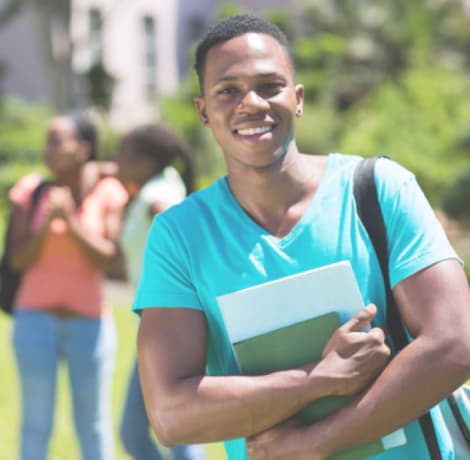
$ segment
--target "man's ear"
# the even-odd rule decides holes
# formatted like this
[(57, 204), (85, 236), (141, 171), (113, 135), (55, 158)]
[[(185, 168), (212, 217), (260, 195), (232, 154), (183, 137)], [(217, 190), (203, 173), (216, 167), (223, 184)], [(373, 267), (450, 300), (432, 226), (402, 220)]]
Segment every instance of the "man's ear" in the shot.
[(297, 103), (296, 106), (296, 112), (297, 116), (301, 116), (303, 112), (304, 96), (304, 86), (298, 83), (295, 87)]
[(201, 122), (204, 126), (208, 126), (209, 120), (206, 113), (205, 104), (204, 98), (202, 96), (198, 96), (194, 98), (194, 101), (197, 113)]

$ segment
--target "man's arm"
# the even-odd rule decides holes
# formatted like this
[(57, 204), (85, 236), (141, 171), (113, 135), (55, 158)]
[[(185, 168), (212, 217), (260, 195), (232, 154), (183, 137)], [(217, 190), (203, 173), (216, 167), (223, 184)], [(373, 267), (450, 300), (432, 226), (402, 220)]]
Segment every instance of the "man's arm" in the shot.
[(205, 376), (205, 369), (208, 331), (204, 314), (196, 310), (181, 308), (174, 309), (156, 308), (144, 308), (138, 334), (138, 360), (142, 387), (148, 415), (154, 430), (162, 443), (168, 445), (218, 441), (252, 435), (268, 428), (292, 416), (311, 401), (330, 394), (355, 394), (369, 384), (384, 367), (389, 358), (389, 350), (385, 345), (383, 331), (374, 328), (367, 332), (359, 331), (375, 317), (376, 308), (372, 306), (362, 310), (334, 334), (331, 350), (319, 365), (315, 363), (295, 369), (278, 372), (263, 376)]
[[(252, 438), (249, 442), (251, 460), (268, 459), (294, 459), (301, 458), (321, 460), (337, 452), (377, 439), (417, 418), (470, 377), (470, 293), (464, 272), (456, 260), (446, 260), (423, 270), (399, 283), (394, 289), (394, 295), (402, 317), (415, 340), (393, 359), (373, 384), (358, 398), (325, 420), (307, 427), (278, 427), (272, 432), (268, 431)], [(298, 454), (293, 455), (294, 445)]]

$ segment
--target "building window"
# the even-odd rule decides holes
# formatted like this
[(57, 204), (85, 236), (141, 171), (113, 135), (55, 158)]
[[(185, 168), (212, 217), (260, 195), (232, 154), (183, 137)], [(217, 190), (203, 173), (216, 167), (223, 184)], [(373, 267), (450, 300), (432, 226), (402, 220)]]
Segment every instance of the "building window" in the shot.
[(103, 50), (102, 33), (103, 19), (100, 11), (95, 8), (90, 9), (88, 14), (89, 30), (90, 61), (92, 66), (102, 62), (103, 58)]
[(157, 91), (156, 90), (157, 61), (156, 48), (156, 22), (154, 18), (150, 16), (145, 16), (143, 19), (144, 47), (144, 61), (145, 83), (145, 91), (147, 99), (151, 102), (155, 100)]

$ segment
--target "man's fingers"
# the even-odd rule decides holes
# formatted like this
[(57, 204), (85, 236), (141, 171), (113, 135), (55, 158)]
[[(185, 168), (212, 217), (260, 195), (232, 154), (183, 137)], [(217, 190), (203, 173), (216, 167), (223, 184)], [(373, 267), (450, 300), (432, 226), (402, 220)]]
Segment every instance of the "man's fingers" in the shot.
[(385, 337), (386, 339), (385, 333), (383, 329), (378, 327), (375, 327), (368, 331), (368, 334), (372, 336), (377, 339), (378, 342), (385, 342)]
[(349, 331), (359, 331), (364, 327), (371, 323), (377, 312), (376, 305), (370, 304), (360, 310), (354, 317), (353, 317), (342, 326), (341, 327)]

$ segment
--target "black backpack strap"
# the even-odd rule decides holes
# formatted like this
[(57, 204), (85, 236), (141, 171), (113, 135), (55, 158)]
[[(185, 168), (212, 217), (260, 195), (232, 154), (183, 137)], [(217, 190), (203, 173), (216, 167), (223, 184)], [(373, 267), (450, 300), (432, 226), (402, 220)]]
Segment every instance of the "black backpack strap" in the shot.
[[(27, 220), (31, 220), (32, 215), (35, 211), (36, 205), (38, 204), (40, 196), (45, 187), (49, 184), (48, 181), (41, 180), (32, 192), (31, 197), (30, 214)], [(7, 225), (5, 231), (4, 239), (2, 256), (4, 257), (8, 254), (9, 248), (9, 237), (11, 230), (12, 213), (13, 209), (11, 208), (7, 221)]]
[(397, 352), (404, 348), (408, 342), (408, 338), (397, 308), (395, 302), (390, 285), (389, 278), (389, 262), (386, 230), (377, 194), (375, 182), (374, 171), (375, 164), (377, 157), (363, 159), (356, 167), (354, 174), (354, 196), (356, 204), (357, 213), (360, 218), (370, 237), (380, 264), (386, 293), (387, 309), (387, 328)]
[(461, 412), (456, 399), (454, 393), (452, 393), (447, 397), (447, 401), (457, 424), (468, 446), (470, 446), (470, 428), (464, 418)]
[[(389, 261), (386, 229), (381, 210), (376, 188), (374, 170), (375, 164), (378, 157), (372, 157), (361, 160), (357, 165), (354, 172), (353, 190), (357, 213), (371, 240), (380, 264), (386, 294), (387, 308), (387, 316), (386, 320), (388, 333), (397, 353), (405, 347), (409, 341), (394, 298), (390, 284), (389, 271)], [(443, 460), (439, 447), (435, 430), (430, 413), (426, 412), (419, 420), (429, 451), (432, 460)]]
[(38, 185), (37, 185), (33, 191), (31, 198), (31, 209), (33, 213), (35, 209), (35, 208), (39, 201), (40, 196), (44, 189), (49, 186), (50, 182), (46, 180), (41, 180)]
[[(3, 252), (0, 261), (0, 310), (1, 310), (10, 315), (13, 313), (14, 301), (15, 296), (21, 277), (21, 272), (12, 268), (9, 263), (10, 241), (10, 237), (12, 230), (12, 219), (13, 207), (9, 213), (3, 241)], [(42, 192), (50, 183), (46, 181), (41, 181), (34, 189), (31, 196), (31, 203), (28, 218), (28, 222), (31, 222)]]

